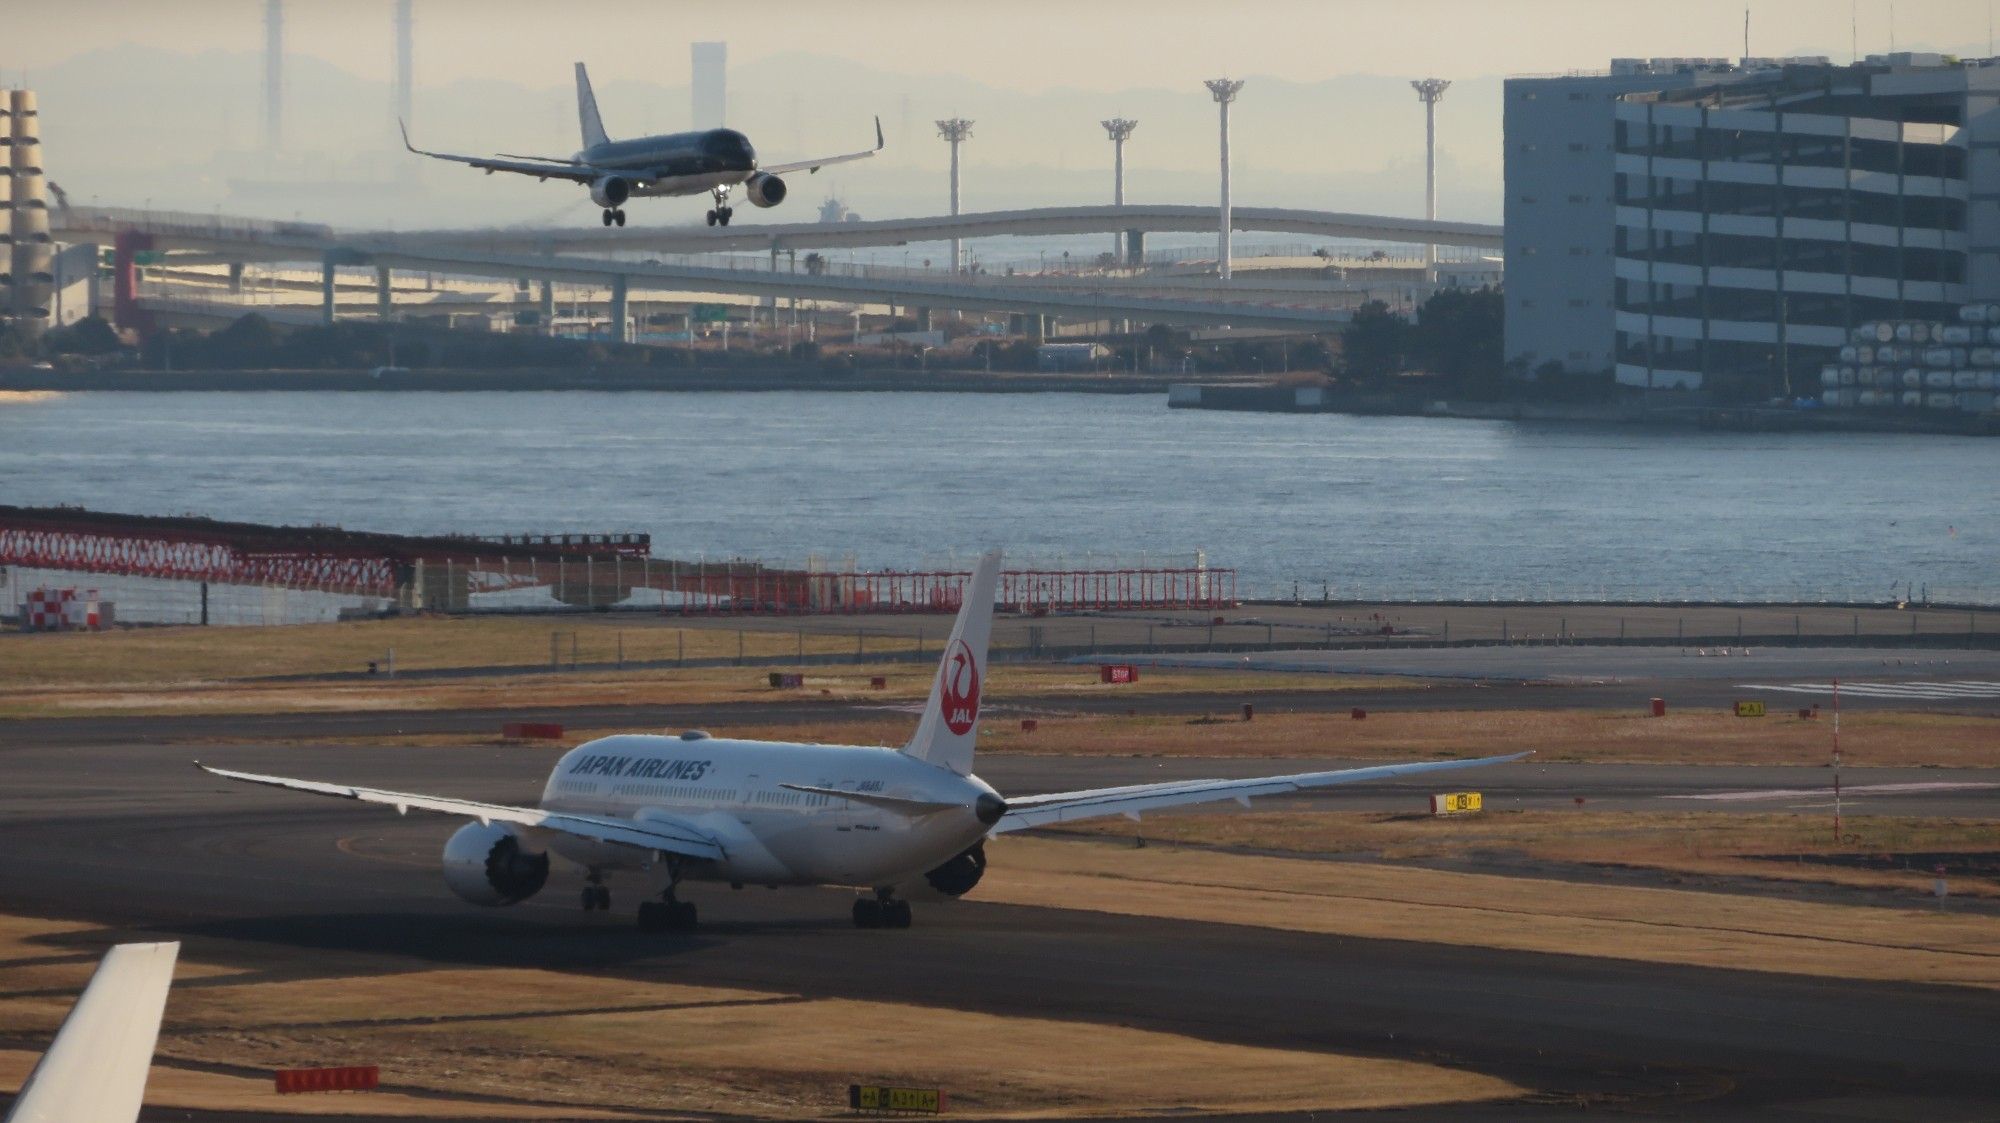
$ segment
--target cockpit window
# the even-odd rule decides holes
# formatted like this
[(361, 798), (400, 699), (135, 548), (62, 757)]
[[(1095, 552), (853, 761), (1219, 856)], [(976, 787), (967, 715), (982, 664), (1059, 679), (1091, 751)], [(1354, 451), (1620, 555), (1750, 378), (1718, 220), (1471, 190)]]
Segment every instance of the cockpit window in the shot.
[(753, 150), (747, 138), (742, 133), (732, 130), (723, 129), (710, 131), (703, 140), (704, 155), (732, 161), (746, 161), (754, 158)]

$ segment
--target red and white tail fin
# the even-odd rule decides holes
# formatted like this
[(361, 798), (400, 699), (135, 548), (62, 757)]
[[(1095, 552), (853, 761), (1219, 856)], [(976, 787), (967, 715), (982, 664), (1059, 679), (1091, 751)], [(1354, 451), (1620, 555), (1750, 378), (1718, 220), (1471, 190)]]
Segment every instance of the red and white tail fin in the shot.
[(912, 740), (901, 751), (906, 754), (963, 775), (972, 771), (978, 721), (988, 662), (988, 648), (1002, 551), (995, 549), (982, 556), (966, 588), (958, 615), (944, 649), (929, 698)]

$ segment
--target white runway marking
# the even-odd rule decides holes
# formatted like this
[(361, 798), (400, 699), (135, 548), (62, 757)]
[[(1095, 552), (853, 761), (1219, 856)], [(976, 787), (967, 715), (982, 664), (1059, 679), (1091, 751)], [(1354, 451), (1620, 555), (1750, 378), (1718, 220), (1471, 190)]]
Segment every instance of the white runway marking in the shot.
[[(1900, 794), (1924, 792), (1978, 790), (2000, 788), (2000, 783), (1986, 782), (1951, 782), (1935, 781), (1842, 786), (1841, 795), (1880, 794)], [(1677, 795), (1663, 797), (1670, 799), (1725, 801), (1729, 802), (1791, 799), (1813, 797), (1832, 797), (1834, 788), (1829, 787), (1805, 789), (1774, 789)]]
[[(1841, 683), (1840, 690), (1843, 695), (1868, 698), (1944, 701), (1968, 698), (1979, 699), (2000, 698), (2000, 682), (1973, 680), (1948, 681), (1872, 682)], [(1738, 689), (1808, 694), (1830, 697), (1834, 690), (1829, 682), (1796, 682), (1787, 684), (1738, 684)]]

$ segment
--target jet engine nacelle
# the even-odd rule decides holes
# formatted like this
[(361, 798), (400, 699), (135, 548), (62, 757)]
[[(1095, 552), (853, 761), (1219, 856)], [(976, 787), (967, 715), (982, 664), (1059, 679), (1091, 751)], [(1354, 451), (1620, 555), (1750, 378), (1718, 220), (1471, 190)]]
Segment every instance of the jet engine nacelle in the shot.
[(516, 829), (504, 824), (483, 825), (474, 821), (457, 830), (445, 844), (443, 859), (444, 880), (452, 891), (465, 901), (482, 906), (500, 906), (513, 904), (537, 894), (548, 878), (550, 864), (547, 852), (527, 852)]
[(777, 205), (783, 201), (787, 193), (787, 188), (783, 180), (777, 176), (767, 173), (759, 172), (750, 177), (744, 184), (745, 193), (752, 203), (761, 208), (769, 208)]
[(630, 197), (630, 182), (624, 178), (617, 176), (603, 176), (593, 181), (590, 186), (590, 194), (594, 204), (604, 208), (618, 208)]
[(987, 865), (982, 840), (926, 874), (925, 879), (931, 889), (947, 897), (958, 898), (972, 890), (981, 879)]

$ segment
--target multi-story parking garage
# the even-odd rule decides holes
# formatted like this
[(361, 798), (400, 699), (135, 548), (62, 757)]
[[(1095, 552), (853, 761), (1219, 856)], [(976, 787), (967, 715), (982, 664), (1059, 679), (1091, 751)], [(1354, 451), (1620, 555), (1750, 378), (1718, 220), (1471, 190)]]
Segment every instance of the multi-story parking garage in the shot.
[[(1947, 319), (1959, 304), (2000, 296), (2000, 59), (1962, 63), (1907, 53), (1840, 68), (1815, 61), (1716, 68), (1691, 59), (1649, 79), (1630, 64), (1600, 79), (1558, 79), (1564, 94), (1595, 92), (1612, 103), (1594, 118), (1604, 132), (1569, 140), (1610, 174), (1609, 229), (1565, 230), (1509, 204), (1510, 296), (1507, 352), (1531, 369), (1551, 359), (1574, 371), (1613, 368), (1620, 382), (1650, 388), (1724, 388), (1773, 393), (1817, 386), (1808, 378), (1859, 322), (1892, 318)], [(1509, 83), (1509, 120), (1548, 113), (1515, 108), (1543, 79)], [(1522, 154), (1509, 147), (1510, 193)], [(1548, 307), (1516, 309), (1518, 301), (1539, 299)], [(1609, 292), (1600, 256), (1609, 248)]]

